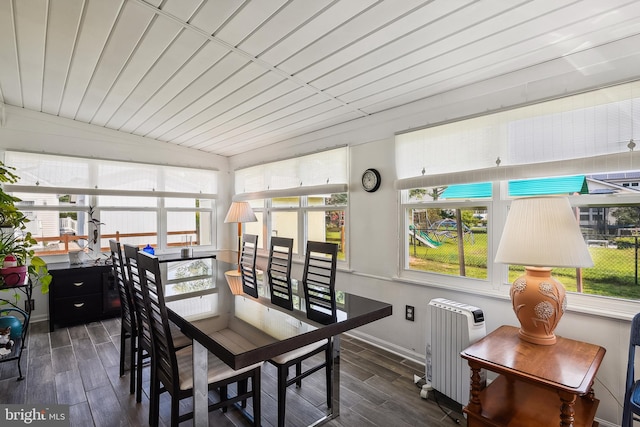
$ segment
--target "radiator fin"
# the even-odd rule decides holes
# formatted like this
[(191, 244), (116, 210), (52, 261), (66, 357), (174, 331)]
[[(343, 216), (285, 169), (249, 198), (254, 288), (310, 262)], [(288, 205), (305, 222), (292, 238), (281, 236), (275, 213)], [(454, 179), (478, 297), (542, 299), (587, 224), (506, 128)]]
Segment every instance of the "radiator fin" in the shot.
[(442, 298), (431, 299), (428, 308), (428, 318), (430, 323), (428, 326), (426, 376), (434, 389), (462, 405), (466, 405), (469, 399), (470, 383), (470, 369), (467, 363), (460, 356), (460, 352), (486, 334), (483, 311), (477, 307)]

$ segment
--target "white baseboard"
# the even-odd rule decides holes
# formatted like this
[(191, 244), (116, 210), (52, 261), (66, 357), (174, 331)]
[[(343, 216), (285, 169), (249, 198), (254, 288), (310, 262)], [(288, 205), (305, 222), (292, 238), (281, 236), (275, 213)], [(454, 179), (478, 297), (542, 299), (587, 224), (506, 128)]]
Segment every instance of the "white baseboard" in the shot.
[(421, 354), (396, 345), (356, 330), (353, 330), (346, 334), (363, 340), (370, 344), (390, 352), (408, 359), (416, 363), (423, 365), (425, 364), (425, 356)]

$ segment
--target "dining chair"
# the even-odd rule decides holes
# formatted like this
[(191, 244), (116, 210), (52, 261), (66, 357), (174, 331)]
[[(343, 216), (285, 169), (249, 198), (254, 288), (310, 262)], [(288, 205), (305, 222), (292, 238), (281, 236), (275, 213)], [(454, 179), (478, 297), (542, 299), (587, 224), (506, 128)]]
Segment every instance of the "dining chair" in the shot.
[[(139, 247), (125, 244), (123, 245), (124, 251), (125, 263), (136, 314), (137, 328), (138, 333), (135, 368), (136, 372), (136, 402), (140, 403), (142, 400), (142, 382), (143, 364), (146, 359), (150, 359), (148, 364), (153, 365), (152, 352), (152, 344), (148, 317), (138, 271), (138, 257)], [(149, 413), (149, 421), (151, 425), (154, 425), (152, 417), (153, 395), (149, 393), (150, 406)], [(154, 372), (152, 365), (149, 371), (152, 377)]]
[(242, 279), (243, 292), (256, 298), (258, 297), (258, 284), (256, 270), (257, 240), (258, 235), (246, 234), (243, 237), (242, 248), (240, 262), (240, 268)]
[(293, 310), (293, 299), (291, 277), (291, 269), (293, 246), (293, 238), (271, 237), (267, 271), (267, 278), (269, 286), (271, 302), (274, 304), (289, 310)]
[[(324, 324), (328, 324), (336, 320), (335, 289), (335, 280), (337, 261), (337, 245), (330, 243), (309, 241), (307, 244), (303, 274), (303, 283), (307, 313), (307, 318)], [(297, 387), (301, 387), (301, 380), (325, 367), (327, 405), (330, 409), (332, 405), (332, 386), (331, 382), (333, 362), (332, 357), (333, 346), (330, 338), (275, 357), (269, 360), (277, 369), (278, 419), (278, 427), (283, 427), (285, 423), (286, 403), (286, 394), (287, 388), (295, 383)], [(324, 352), (324, 357), (323, 361), (303, 370), (303, 361)], [(289, 378), (289, 370), (290, 366), (295, 366), (295, 376)]]
[(129, 358), (130, 380), (130, 394), (135, 393), (136, 361), (137, 341), (138, 335), (135, 308), (129, 283), (125, 272), (121, 245), (118, 241), (111, 239), (109, 242), (111, 254), (111, 259), (113, 272), (118, 288), (121, 310), (120, 355), (120, 378), (124, 375), (125, 371), (126, 351), (126, 339), (130, 340)]
[[(143, 389), (142, 382), (144, 361), (149, 358), (150, 372), (152, 377), (154, 373), (153, 366), (151, 332), (150, 333), (149, 319), (144, 301), (144, 297), (139, 276), (138, 262), (138, 258), (140, 251), (139, 247), (127, 244), (123, 244), (124, 256), (128, 280), (135, 309), (136, 328), (138, 333), (135, 369), (136, 367), (136, 400), (139, 404), (142, 399), (142, 393)], [(191, 340), (175, 328), (173, 332), (174, 347), (180, 349), (192, 344)], [(150, 404), (153, 404), (153, 395), (149, 393)], [(149, 418), (153, 415), (150, 408)]]
[[(153, 346), (154, 371), (151, 393), (154, 397), (153, 402), (153, 420), (158, 421), (160, 393), (167, 391), (171, 396), (171, 427), (177, 427), (180, 422), (193, 418), (193, 413), (179, 414), (179, 400), (193, 396), (193, 380), (195, 374), (193, 364), (192, 345), (177, 351), (174, 346), (166, 306), (164, 300), (164, 294), (158, 258), (152, 255), (140, 253), (138, 257), (138, 269), (150, 326)], [(240, 402), (244, 407), (248, 398), (252, 398), (253, 408), (253, 425), (257, 426), (261, 424), (260, 396), (261, 390), (261, 362), (235, 371), (209, 351), (207, 379), (210, 390), (219, 390), (220, 401), (209, 405), (209, 411), (225, 408)], [(228, 385), (238, 383), (236, 396), (228, 397)], [(251, 380), (251, 391), (248, 390), (248, 381)]]
[(307, 317), (311, 320), (324, 324), (332, 323), (336, 321), (335, 278), (336, 274), (337, 258), (338, 245), (331, 243), (310, 241), (307, 246), (303, 276), (303, 284)]
[(634, 368), (636, 347), (640, 345), (640, 312), (633, 317), (631, 324), (628, 359), (623, 410), (622, 427), (632, 427), (634, 419), (640, 421), (635, 415), (640, 415), (640, 378), (636, 378)]

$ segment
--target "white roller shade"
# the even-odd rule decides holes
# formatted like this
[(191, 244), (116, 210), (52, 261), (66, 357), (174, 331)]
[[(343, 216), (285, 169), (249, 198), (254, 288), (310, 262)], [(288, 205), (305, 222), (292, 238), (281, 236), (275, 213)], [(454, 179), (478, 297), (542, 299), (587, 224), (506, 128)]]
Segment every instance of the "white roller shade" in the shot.
[(296, 196), (345, 192), (348, 188), (348, 147), (343, 147), (318, 153), (246, 168), (235, 171), (235, 193), (234, 200), (244, 200), (285, 196)]

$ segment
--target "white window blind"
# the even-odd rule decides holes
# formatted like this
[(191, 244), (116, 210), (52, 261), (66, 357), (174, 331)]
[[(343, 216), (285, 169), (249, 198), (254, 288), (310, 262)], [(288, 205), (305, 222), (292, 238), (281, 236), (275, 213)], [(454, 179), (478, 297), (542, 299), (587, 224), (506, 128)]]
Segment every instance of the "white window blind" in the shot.
[(120, 194), (187, 197), (215, 198), (217, 191), (217, 171), (115, 161), (7, 151), (4, 156), (6, 165), (16, 168), (16, 173), (21, 179), (17, 184), (9, 186), (19, 192), (31, 186), (38, 187), (38, 192), (55, 191), (66, 189), (69, 193), (98, 194)]
[(242, 200), (285, 196), (297, 196), (328, 193), (338, 193), (348, 191), (348, 152), (347, 147), (335, 149), (313, 154), (251, 167), (235, 171), (235, 193), (234, 200)]
[(624, 154), (629, 150), (628, 145), (632, 139), (640, 140), (640, 81), (625, 84), (492, 114), (397, 135), (396, 140), (396, 163), (399, 179), (396, 183), (396, 188), (403, 189), (421, 186), (423, 182), (439, 181), (446, 176), (450, 183), (523, 178), (558, 174), (548, 170), (564, 161), (568, 167), (580, 167), (586, 159), (593, 159), (599, 167), (615, 161), (620, 169), (572, 169), (566, 173), (592, 173), (596, 171), (629, 170), (629, 162)]

